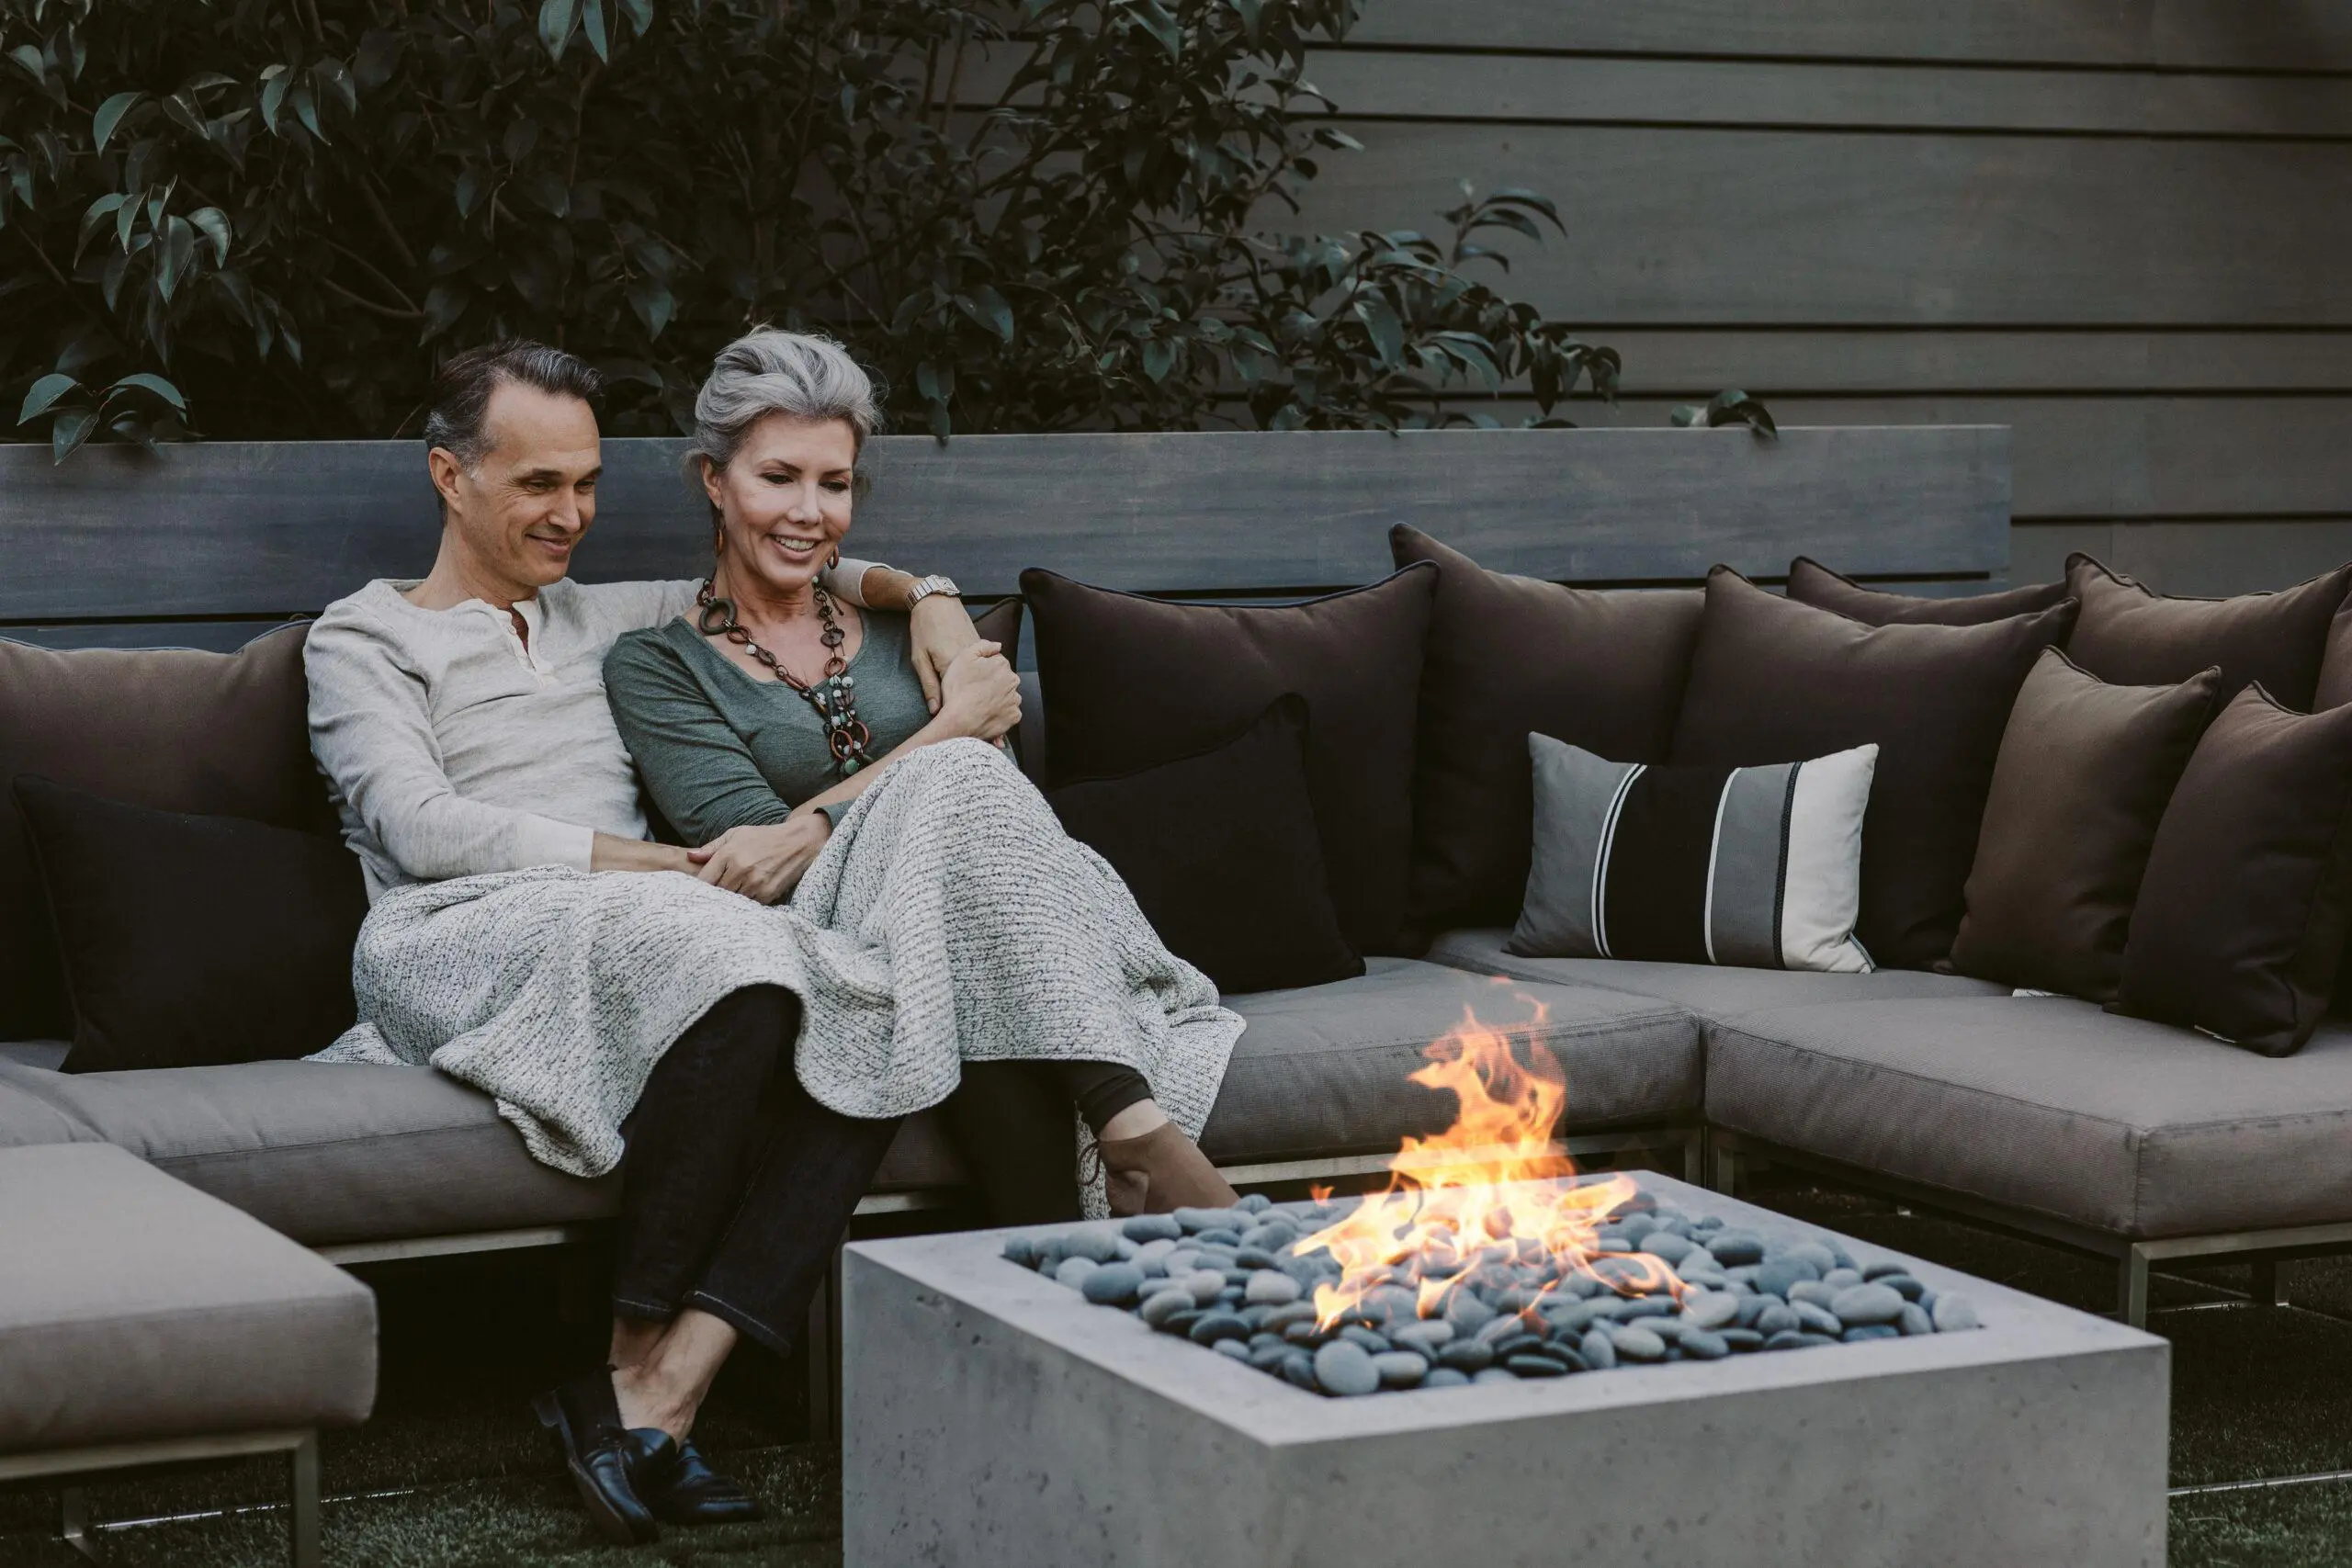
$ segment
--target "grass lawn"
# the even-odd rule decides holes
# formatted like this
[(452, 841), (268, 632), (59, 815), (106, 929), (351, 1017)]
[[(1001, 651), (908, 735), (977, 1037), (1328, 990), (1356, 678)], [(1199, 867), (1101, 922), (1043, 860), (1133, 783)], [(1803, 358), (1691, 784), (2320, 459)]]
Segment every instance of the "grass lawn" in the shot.
[[(590, 1328), (559, 1331), (554, 1276), (544, 1259), (509, 1258), (408, 1266), (372, 1272), (384, 1312), (382, 1397), (367, 1427), (324, 1438), (324, 1543), (329, 1562), (385, 1568), (438, 1565), (838, 1564), (838, 1454), (806, 1437), (805, 1397), (796, 1371), (746, 1354), (720, 1383), (697, 1436), (768, 1502), (771, 1518), (760, 1524), (668, 1532), (661, 1544), (630, 1551), (606, 1547), (588, 1532), (552, 1450), (523, 1407), (529, 1393), (595, 1350)], [(2174, 1343), (2172, 1478), (2176, 1489), (2352, 1470), (2352, 1259), (2293, 1263), (2283, 1269), (2293, 1307), (2245, 1306), (2244, 1268), (2199, 1269), (2160, 1278), (2153, 1326)], [(161, 1520), (103, 1533), (107, 1559), (124, 1568), (276, 1568), (284, 1559), (283, 1464), (247, 1461), (146, 1472), (97, 1482), (90, 1491), (97, 1518)], [(2352, 1481), (2176, 1494), (2171, 1504), (2171, 1562), (2183, 1568), (2241, 1564), (2290, 1568), (2352, 1562)], [(1792, 1185), (1757, 1192), (1765, 1204), (2088, 1311), (2111, 1304), (2113, 1272), (2099, 1263), (1818, 1187)], [(57, 1540), (53, 1484), (0, 1486), (0, 1562), (15, 1568), (67, 1568), (84, 1561)]]

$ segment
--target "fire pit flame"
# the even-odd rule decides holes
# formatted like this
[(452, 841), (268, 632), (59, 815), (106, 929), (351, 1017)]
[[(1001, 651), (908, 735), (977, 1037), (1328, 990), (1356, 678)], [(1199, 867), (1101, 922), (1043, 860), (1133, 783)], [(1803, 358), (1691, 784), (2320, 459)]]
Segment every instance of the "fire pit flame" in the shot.
[(1486, 1264), (1555, 1263), (1556, 1277), (1529, 1307), (1580, 1274), (1595, 1278), (1622, 1296), (1684, 1290), (1664, 1260), (1645, 1254), (1611, 1252), (1610, 1270), (1596, 1273), (1597, 1232), (1611, 1211), (1637, 1193), (1634, 1182), (1621, 1174), (1577, 1184), (1574, 1164), (1552, 1138), (1566, 1099), (1566, 1075), (1554, 1055), (1534, 1036), (1545, 1020), (1539, 1003), (1533, 1018), (1518, 1034), (1484, 1024), (1467, 1009), (1462, 1023), (1424, 1049), (1426, 1063), (1408, 1080), (1455, 1096), (1459, 1108), (1453, 1124), (1428, 1138), (1406, 1137), (1390, 1165), (1389, 1183), (1329, 1226), (1297, 1242), (1299, 1256), (1325, 1250), (1342, 1267), (1341, 1279), (1314, 1291), (1318, 1326), (1328, 1329), (1376, 1289), (1403, 1286), (1415, 1292), (1421, 1318), (1443, 1315), (1449, 1296)]

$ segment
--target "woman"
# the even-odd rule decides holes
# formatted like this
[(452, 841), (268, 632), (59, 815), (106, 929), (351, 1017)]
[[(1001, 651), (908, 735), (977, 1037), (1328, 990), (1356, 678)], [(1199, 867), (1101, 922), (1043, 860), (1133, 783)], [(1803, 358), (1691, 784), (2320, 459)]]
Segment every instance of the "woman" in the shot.
[[(839, 346), (811, 336), (759, 331), (725, 349), (698, 399), (695, 460), (714, 513), (716, 561), (695, 615), (619, 638), (605, 662), (606, 694), (655, 806), (689, 843), (702, 881), (763, 906), (784, 902), (859, 959), (899, 945), (909, 906), (876, 893), (840, 919), (850, 883), (897, 891), (939, 877), (912, 908), (978, 902), (989, 910), (940, 949), (938, 985), (1033, 1000), (1035, 1027), (975, 1028), (969, 998), (951, 1010), (953, 1093), (929, 1061), (844, 1083), (810, 1056), (831, 1044), (787, 986), (737, 990), (661, 1057), (627, 1126), (613, 1348), (619, 1482), (656, 1468), (631, 1456), (664, 1432), (701, 1471), (688, 1437), (697, 1404), (739, 1336), (780, 1350), (904, 1111), (934, 1102), (1000, 1223), (1046, 1221), (1079, 1213), (1077, 1122), (1094, 1136), (1114, 1213), (1232, 1202), (1234, 1195), (1155, 1097), (1146, 1065), (1185, 1073), (1192, 1119), (1206, 1117), (1198, 1067), (1221, 1069), (1238, 1021), (1215, 1007), (1205, 981), (1159, 949), (1107, 864), (1065, 837), (1019, 770), (994, 748), (1019, 719), (1018, 682), (995, 644), (975, 644), (948, 667), (933, 713), (912, 667), (906, 615), (865, 612), (832, 598), (818, 581), (851, 525), (858, 457), (876, 418), (869, 379)], [(1144, 1002), (1088, 976), (1136, 970), (1135, 952), (1092, 965), (1063, 955), (1090, 944), (1064, 925), (1141, 931), (1166, 981)], [(567, 1396), (586, 1425), (609, 1416), (593, 1375)], [(990, 861), (1017, 860), (1000, 888), (981, 890)], [(822, 895), (794, 898), (822, 857)], [(999, 921), (1046, 938), (1024, 944)], [(943, 875), (924, 850), (944, 844)], [(1029, 887), (1061, 890), (1020, 905)]]

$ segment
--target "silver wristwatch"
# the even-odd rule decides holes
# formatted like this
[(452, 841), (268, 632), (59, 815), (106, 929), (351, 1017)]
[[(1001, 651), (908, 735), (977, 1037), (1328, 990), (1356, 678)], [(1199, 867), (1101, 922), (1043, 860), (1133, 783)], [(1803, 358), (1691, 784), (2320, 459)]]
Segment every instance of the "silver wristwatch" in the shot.
[(917, 579), (909, 597), (908, 605), (910, 610), (932, 595), (940, 594), (961, 599), (960, 591), (951, 579), (944, 575), (934, 574)]

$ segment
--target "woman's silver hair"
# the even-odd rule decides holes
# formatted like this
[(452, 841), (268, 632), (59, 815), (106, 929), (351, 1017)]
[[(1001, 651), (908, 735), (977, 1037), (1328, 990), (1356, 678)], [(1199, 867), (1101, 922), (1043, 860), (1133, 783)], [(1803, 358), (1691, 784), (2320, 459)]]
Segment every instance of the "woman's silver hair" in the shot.
[(695, 467), (706, 457), (716, 468), (726, 468), (752, 427), (774, 413), (809, 423), (846, 422), (851, 428), (858, 453), (880, 423), (873, 380), (839, 343), (824, 336), (762, 328), (743, 335), (721, 350), (695, 400), (696, 423), (688, 462)]

